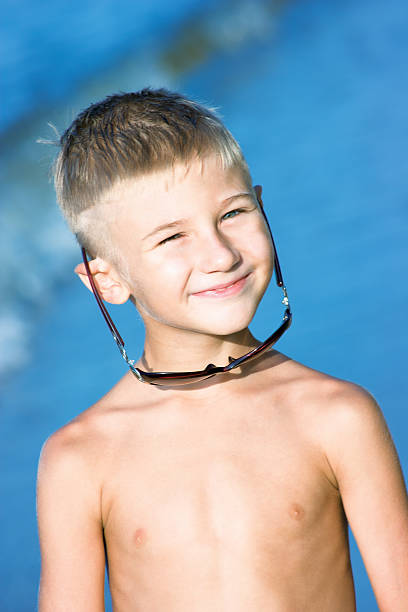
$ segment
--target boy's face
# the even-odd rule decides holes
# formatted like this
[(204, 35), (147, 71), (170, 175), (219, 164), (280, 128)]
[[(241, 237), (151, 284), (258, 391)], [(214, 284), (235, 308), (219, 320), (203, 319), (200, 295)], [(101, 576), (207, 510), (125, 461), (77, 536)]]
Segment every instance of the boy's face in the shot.
[(130, 290), (148, 330), (155, 328), (162, 332), (174, 328), (214, 335), (226, 335), (240, 331), (248, 326), (265, 291), (273, 272), (273, 250), (268, 231), (255, 193), (246, 184), (239, 169), (224, 170), (215, 155), (201, 160), (195, 159), (187, 165), (183, 164), (139, 178), (127, 180), (116, 185), (109, 194), (109, 207), (115, 207), (115, 221), (111, 228), (112, 238), (127, 263), (131, 283)]

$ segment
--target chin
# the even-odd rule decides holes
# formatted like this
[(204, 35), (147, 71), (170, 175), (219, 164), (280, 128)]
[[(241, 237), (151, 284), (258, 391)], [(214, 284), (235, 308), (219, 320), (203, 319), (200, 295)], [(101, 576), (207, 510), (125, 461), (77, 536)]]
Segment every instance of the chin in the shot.
[(231, 312), (223, 313), (219, 313), (218, 316), (209, 317), (207, 312), (207, 317), (202, 317), (196, 328), (197, 332), (202, 333), (219, 336), (228, 336), (240, 332), (248, 327), (254, 316), (256, 308), (252, 308), (250, 311), (235, 313)]

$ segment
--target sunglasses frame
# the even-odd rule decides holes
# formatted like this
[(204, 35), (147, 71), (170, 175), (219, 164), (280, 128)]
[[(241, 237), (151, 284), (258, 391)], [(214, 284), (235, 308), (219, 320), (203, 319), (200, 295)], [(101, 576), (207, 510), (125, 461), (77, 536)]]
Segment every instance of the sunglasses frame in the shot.
[(122, 356), (129, 368), (139, 381), (155, 385), (168, 386), (192, 383), (207, 379), (217, 374), (226, 373), (259, 356), (272, 346), (285, 332), (290, 327), (292, 320), (292, 313), (290, 307), (286, 288), (284, 284), (275, 244), (267, 217), (262, 206), (260, 207), (269, 231), (274, 251), (274, 267), (277, 285), (282, 288), (283, 294), (282, 304), (286, 305), (282, 323), (267, 339), (256, 348), (237, 358), (229, 357), (229, 364), (225, 366), (217, 366), (209, 363), (204, 370), (180, 372), (148, 372), (134, 366), (135, 360), (129, 359), (125, 349), (125, 344), (106, 308), (96, 286), (90, 268), (85, 248), (81, 247), (82, 256), (88, 278), (97, 303)]

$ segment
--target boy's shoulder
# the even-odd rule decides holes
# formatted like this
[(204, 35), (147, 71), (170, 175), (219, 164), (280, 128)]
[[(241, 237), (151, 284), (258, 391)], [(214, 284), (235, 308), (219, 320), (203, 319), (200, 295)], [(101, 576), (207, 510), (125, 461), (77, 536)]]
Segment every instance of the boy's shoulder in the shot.
[[(361, 408), (363, 404), (371, 404), (376, 403), (371, 393), (365, 388), (357, 383), (334, 376), (306, 365), (281, 353), (276, 352), (275, 361), (269, 371), (271, 375), (268, 379), (270, 388), (277, 384), (294, 405), (308, 405), (311, 409), (314, 405), (318, 409), (322, 408), (327, 413), (342, 411), (342, 407), (351, 410)], [(276, 365), (276, 375), (272, 372)]]
[(383, 412), (372, 393), (360, 384), (333, 376), (306, 366), (291, 359), (288, 365), (288, 389), (291, 385), (291, 376), (293, 376), (291, 409), (294, 417), (313, 442), (317, 444), (328, 458), (339, 465), (345, 461), (345, 449), (350, 454), (354, 453), (357, 461), (358, 448), (367, 445), (367, 456), (377, 446), (392, 446), (392, 439)]
[(354, 382), (336, 377), (314, 369), (292, 359), (289, 359), (282, 364), (284, 372), (281, 376), (283, 380), (280, 396), (286, 412), (285, 416), (293, 431), (297, 432), (297, 438), (315, 448), (324, 460), (323, 465), (328, 478), (337, 489), (338, 477), (345, 465), (357, 465), (360, 461), (360, 448), (366, 448), (366, 456), (370, 456), (380, 447), (392, 447), (391, 436), (381, 409), (373, 395), (363, 386)]
[(335, 438), (344, 440), (350, 435), (356, 435), (371, 426), (386, 433), (387, 429), (382, 412), (374, 396), (363, 386), (355, 382), (336, 377), (313, 368), (279, 353), (277, 359), (276, 375), (272, 374), (273, 368), (269, 371), (270, 375), (265, 386), (267, 394), (278, 399), (285, 408), (292, 421), (298, 425), (302, 431), (307, 432), (316, 440), (330, 445)]
[(89, 469), (100, 450), (102, 442), (101, 428), (97, 426), (98, 418), (96, 418), (95, 407), (92, 406), (50, 434), (44, 442), (41, 449), (39, 461), (39, 476), (46, 473), (51, 478), (66, 477), (70, 474), (79, 474), (84, 475)]
[(42, 446), (40, 454), (40, 465), (62, 463), (85, 467), (95, 465), (100, 462), (101, 452), (106, 455), (109, 451), (109, 446), (115, 438), (117, 433), (126, 429), (128, 419), (143, 407), (147, 407), (148, 403), (142, 399), (144, 395), (140, 383), (127, 373), (104, 395), (93, 404), (80, 412), (73, 418), (49, 435)]

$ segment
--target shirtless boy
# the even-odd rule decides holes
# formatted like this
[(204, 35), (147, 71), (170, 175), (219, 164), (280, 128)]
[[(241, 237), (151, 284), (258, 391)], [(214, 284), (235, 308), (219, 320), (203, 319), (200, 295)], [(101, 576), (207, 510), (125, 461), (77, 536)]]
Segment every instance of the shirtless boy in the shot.
[[(112, 96), (81, 113), (63, 136), (54, 174), (58, 198), (65, 216), (89, 258), (75, 269), (82, 281), (109, 303), (119, 304), (132, 299), (144, 323), (146, 332), (143, 356), (103, 398), (49, 437), (42, 450), (38, 473), (38, 519), (42, 558), (39, 604), (40, 612), (99, 612), (104, 610), (105, 553), (114, 612), (354, 612), (355, 599), (346, 525), (353, 530), (382, 612), (408, 611), (408, 502), (397, 454), (378, 405), (367, 389), (304, 366), (271, 347), (229, 371), (222, 371), (210, 377), (164, 379), (138, 372), (197, 372), (212, 364), (223, 366), (261, 345), (247, 328), (277, 266), (273, 242), (263, 212), (261, 185), (254, 186), (239, 146), (212, 111), (167, 90), (146, 89), (137, 93)], [(286, 325), (290, 306), (283, 298)]]

